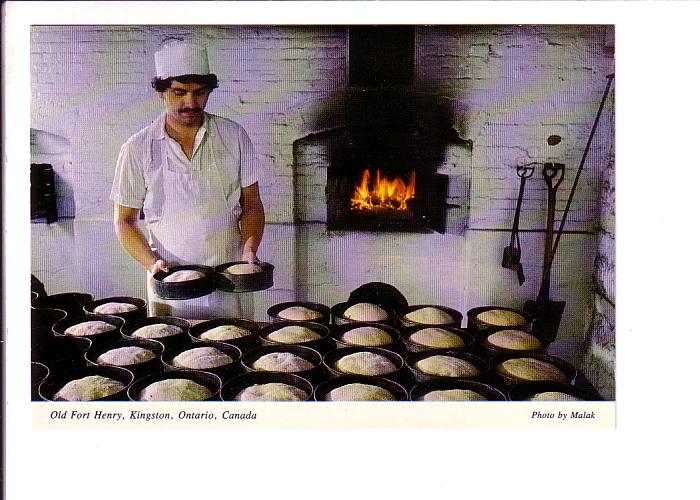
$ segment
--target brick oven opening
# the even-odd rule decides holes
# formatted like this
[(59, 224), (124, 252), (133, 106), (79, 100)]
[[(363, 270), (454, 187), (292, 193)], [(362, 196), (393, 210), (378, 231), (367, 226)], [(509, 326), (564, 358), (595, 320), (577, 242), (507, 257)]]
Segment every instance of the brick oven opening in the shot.
[[(448, 110), (440, 104), (439, 98), (428, 93), (393, 89), (364, 89), (345, 93), (339, 101), (331, 101), (318, 120), (323, 123), (322, 130), (297, 140), (294, 145), (296, 167), (299, 171), (324, 169), (325, 173), (324, 193), (326, 213), (325, 221), (329, 230), (397, 231), (420, 232), (445, 232), (448, 205), (449, 177), (437, 172), (445, 157), (446, 149), (453, 145), (468, 147), (468, 141), (461, 139), (452, 127), (452, 117)], [(306, 192), (304, 196), (316, 196), (321, 193)]]
[(411, 26), (362, 26), (348, 28), (348, 88), (329, 99), (318, 107), (312, 128), (315, 132), (294, 142), (295, 162), (307, 162), (294, 171), (324, 170), (326, 180), (324, 188), (326, 214), (325, 221), (329, 230), (445, 232), (448, 206), (449, 178), (437, 172), (445, 157), (447, 148), (455, 144), (466, 146), (468, 142), (459, 137), (454, 127), (454, 118), (448, 99), (443, 98), (432, 89), (423, 89), (415, 84), (415, 29)]
[(325, 191), (327, 211), (327, 226), (329, 230), (404, 231), (418, 232), (445, 231), (448, 180), (446, 176), (435, 173), (434, 162), (427, 158), (431, 153), (431, 147), (426, 144), (431, 139), (421, 131), (401, 128), (361, 127), (346, 127), (330, 142), (327, 181)]

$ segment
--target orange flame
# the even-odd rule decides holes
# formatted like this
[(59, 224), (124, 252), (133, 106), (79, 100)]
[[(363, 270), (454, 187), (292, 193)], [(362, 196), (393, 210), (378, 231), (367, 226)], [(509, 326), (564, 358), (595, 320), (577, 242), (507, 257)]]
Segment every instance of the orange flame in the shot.
[(374, 182), (371, 182), (371, 174), (369, 169), (365, 169), (359, 184), (355, 187), (355, 191), (351, 201), (351, 210), (374, 210), (379, 209), (408, 210), (407, 201), (411, 199), (415, 198), (415, 172), (410, 172), (410, 179), (408, 185), (400, 178), (390, 179), (382, 174), (380, 170), (375, 171), (375, 175)]

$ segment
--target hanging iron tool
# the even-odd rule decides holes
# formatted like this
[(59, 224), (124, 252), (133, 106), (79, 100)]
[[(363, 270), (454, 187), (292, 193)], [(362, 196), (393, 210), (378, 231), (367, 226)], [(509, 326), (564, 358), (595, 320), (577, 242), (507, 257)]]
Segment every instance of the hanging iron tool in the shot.
[[(536, 318), (534, 327), (545, 342), (551, 342), (556, 334), (566, 302), (560, 301), (553, 301), (549, 299), (551, 271), (551, 263), (553, 258), (554, 221), (556, 206), (556, 193), (564, 177), (565, 167), (564, 163), (545, 163), (542, 172), (547, 188), (547, 216), (544, 249), (542, 280), (537, 299), (536, 301), (526, 301), (524, 310)], [(546, 318), (546, 324), (542, 321)]]
[(524, 270), (520, 261), (521, 255), (521, 246), (519, 236), (519, 220), (525, 188), (526, 180), (533, 175), (535, 166), (539, 163), (534, 162), (524, 165), (517, 165), (516, 172), (520, 180), (520, 185), (511, 235), (510, 245), (503, 249), (502, 267), (516, 271), (520, 286), (525, 282)]
[(551, 241), (551, 232), (548, 225), (549, 246), (545, 242), (545, 262), (543, 270), (543, 277), (541, 287), (536, 301), (526, 301), (524, 310), (535, 317), (533, 327), (543, 340), (549, 342), (553, 341), (556, 337), (564, 308), (566, 302), (558, 302), (549, 300), (549, 284), (552, 264), (556, 253), (577, 185), (601, 115), (614, 78), (614, 73), (606, 76), (608, 80), (585, 149), (569, 194), (566, 206), (561, 219), (555, 241)]

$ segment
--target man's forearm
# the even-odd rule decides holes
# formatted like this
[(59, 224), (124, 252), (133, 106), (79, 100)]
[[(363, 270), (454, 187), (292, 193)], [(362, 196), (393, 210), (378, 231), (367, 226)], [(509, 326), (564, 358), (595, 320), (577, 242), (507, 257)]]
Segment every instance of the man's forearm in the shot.
[(240, 219), (240, 228), (243, 245), (243, 254), (249, 253), (256, 254), (263, 235), (265, 220), (264, 212), (261, 205), (260, 210), (248, 210), (243, 212)]
[(257, 258), (257, 251), (262, 238), (265, 222), (264, 208), (260, 197), (257, 182), (252, 185), (244, 188), (241, 190), (241, 206), (242, 210), (239, 222), (240, 231), (243, 244), (242, 259), (251, 261)]
[(118, 221), (114, 220), (114, 226), (117, 237), (122, 247), (126, 250), (128, 254), (149, 271), (156, 261), (157, 257), (152, 251), (145, 236), (138, 226), (138, 222), (124, 221)]

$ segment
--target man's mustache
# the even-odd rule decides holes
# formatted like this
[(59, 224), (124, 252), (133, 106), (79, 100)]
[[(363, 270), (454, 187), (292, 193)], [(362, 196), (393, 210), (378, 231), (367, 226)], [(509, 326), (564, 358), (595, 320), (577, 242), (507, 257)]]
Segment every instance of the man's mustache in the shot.
[(204, 110), (201, 108), (183, 108), (178, 111), (187, 113), (188, 112), (193, 112), (200, 113)]

